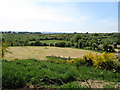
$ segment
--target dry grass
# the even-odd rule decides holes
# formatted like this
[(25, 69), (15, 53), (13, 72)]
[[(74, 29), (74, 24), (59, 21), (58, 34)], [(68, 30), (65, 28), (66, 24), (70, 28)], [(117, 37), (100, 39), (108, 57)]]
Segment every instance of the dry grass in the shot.
[(22, 47), (10, 47), (8, 48), (10, 52), (11, 52), (13, 53), (8, 53), (5, 55), (5, 59), (9, 60), (22, 59), (34, 59), (32, 58), (40, 60), (45, 60), (46, 58), (46, 56), (57, 56), (64, 57), (68, 58), (70, 56), (71, 58), (75, 58), (82, 57), (86, 54), (91, 52), (93, 53), (97, 53), (97, 52), (86, 50), (77, 49), (69, 48), (52, 47), (46, 47), (48, 48), (43, 47), (31, 46), (26, 46)]

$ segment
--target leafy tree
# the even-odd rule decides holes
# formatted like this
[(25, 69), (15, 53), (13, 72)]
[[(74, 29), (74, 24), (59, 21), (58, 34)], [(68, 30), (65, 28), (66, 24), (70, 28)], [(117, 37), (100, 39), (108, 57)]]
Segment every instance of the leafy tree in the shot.
[(34, 46), (40, 46), (41, 45), (40, 41), (36, 41), (34, 44)]
[(48, 44), (46, 43), (42, 43), (42, 46), (48, 46)]
[(49, 46), (54, 46), (54, 43), (50, 43)]
[(79, 39), (82, 39), (82, 36), (79, 34), (75, 34), (75, 36), (74, 36), (70, 39), (72, 43), (73, 42), (78, 42)]
[(117, 48), (117, 43), (114, 42), (113, 44), (114, 48)]
[(12, 42), (11, 45), (12, 46), (14, 46)]
[(75, 43), (75, 48), (78, 48), (78, 43)]
[(55, 46), (60, 47), (65, 47), (66, 45), (66, 43), (64, 42), (59, 42), (55, 43)]
[(69, 43), (65, 46), (70, 47), (72, 46), (71, 43)]
[(104, 43), (103, 46), (103, 50), (108, 52), (109, 45), (106, 43)]
[(114, 48), (112, 46), (108, 46), (108, 52), (115, 52)]
[(94, 50), (99, 47), (98, 46), (96, 43), (95, 43), (93, 43), (92, 46)]
[(28, 46), (28, 41), (25, 41), (24, 46)]
[(82, 48), (83, 44), (82, 45), (83, 41), (84, 40), (79, 40), (78, 43), (78, 48)]
[(3, 39), (5, 38), (2, 38), (2, 42), (1, 53), (1, 57), (4, 58), (4, 57), (7, 52), (11, 53), (12, 52), (8, 51), (8, 43)]

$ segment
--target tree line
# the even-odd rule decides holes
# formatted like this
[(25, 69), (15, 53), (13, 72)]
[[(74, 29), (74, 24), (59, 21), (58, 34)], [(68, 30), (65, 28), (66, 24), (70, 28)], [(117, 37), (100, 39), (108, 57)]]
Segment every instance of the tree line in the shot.
[[(9, 46), (49, 46), (66, 47), (72, 47), (84, 49), (88, 49), (102, 51), (111, 52), (115, 52), (114, 48), (117, 48), (117, 45), (120, 45), (120, 41), (119, 36), (120, 38), (120, 33), (89, 33), (91, 34), (87, 33), (68, 33), (52, 34), (32, 34), (28, 35), (22, 34), (11, 34), (13, 35), (6, 33), (8, 34), (4, 33), (3, 36), (3, 38), (7, 41)], [(61, 42), (49, 43), (45, 42), (40, 42), (43, 40), (57, 40)], [(68, 43), (64, 42), (64, 41), (70, 41), (70, 43)], [(62, 43), (61, 41), (63, 40), (64, 40)]]

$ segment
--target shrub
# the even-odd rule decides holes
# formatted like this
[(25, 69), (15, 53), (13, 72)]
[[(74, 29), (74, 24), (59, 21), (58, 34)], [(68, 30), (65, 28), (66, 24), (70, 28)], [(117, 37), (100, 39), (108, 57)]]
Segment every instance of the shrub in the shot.
[(66, 43), (64, 42), (59, 42), (55, 43), (55, 46), (60, 47), (65, 47), (66, 45)]
[(70, 62), (74, 61), (75, 65), (78, 67), (84, 65), (89, 66), (93, 66), (100, 69), (111, 70), (114, 72), (120, 72), (120, 70), (117, 68), (120, 68), (120, 65), (117, 61), (115, 57), (115, 54), (113, 53), (107, 53), (105, 52), (101, 54), (101, 55), (89, 53), (84, 56), (83, 58), (74, 59)]
[(50, 43), (49, 46), (54, 46), (54, 43)]
[(40, 41), (36, 41), (34, 44), (34, 46), (40, 46), (41, 44), (41, 42)]
[(48, 44), (46, 43), (42, 43), (42, 46), (48, 46)]
[(86, 65), (86, 61), (84, 59), (80, 58), (79, 58), (73, 63), (78, 67), (85, 65)]

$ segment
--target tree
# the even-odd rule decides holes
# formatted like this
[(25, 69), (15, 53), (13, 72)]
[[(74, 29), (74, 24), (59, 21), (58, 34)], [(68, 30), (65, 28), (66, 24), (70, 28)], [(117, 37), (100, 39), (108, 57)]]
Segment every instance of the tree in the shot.
[(70, 47), (72, 46), (71, 43), (69, 43), (65, 46)]
[(109, 52), (115, 52), (115, 51), (113, 47), (105, 43), (104, 45), (103, 43), (103, 47), (104, 51)]
[(4, 38), (2, 38), (2, 42), (1, 53), (1, 57), (4, 58), (4, 57), (7, 52), (11, 53), (12, 52), (8, 51), (8, 45), (6, 41), (5, 42)]
[(74, 42), (78, 42), (80, 38), (81, 40), (82, 38), (83, 37), (79, 34), (76, 34), (69, 40), (73, 43)]
[(66, 45), (66, 43), (64, 42), (59, 42), (55, 43), (55, 46), (60, 47), (65, 47)]
[(43, 44), (42, 42), (42, 46), (48, 46), (48, 44), (44, 42)]
[(93, 43), (92, 46), (94, 50), (99, 46), (95, 43)]
[(82, 40), (79, 40), (78, 43), (78, 48), (82, 48), (82, 44), (83, 46), (82, 42), (83, 44)]
[(75, 48), (78, 48), (78, 43), (75, 43)]
[(28, 41), (25, 41), (24, 46), (28, 46)]
[(108, 52), (115, 52), (114, 48), (112, 46), (108, 46)]
[(102, 47), (103, 47), (103, 50), (108, 52), (109, 45), (106, 43), (104, 43)]
[(50, 43), (49, 46), (54, 46), (54, 43)]
[(78, 44), (78, 48), (82, 48), (85, 47), (86, 43), (85, 44), (85, 40), (81, 39), (79, 39)]
[(40, 41), (36, 41), (34, 44), (34, 46), (40, 46), (41, 45)]
[(117, 48), (117, 44), (114, 42), (113, 44), (114, 48)]
[(14, 46), (12, 42), (11, 45), (12, 46)]

